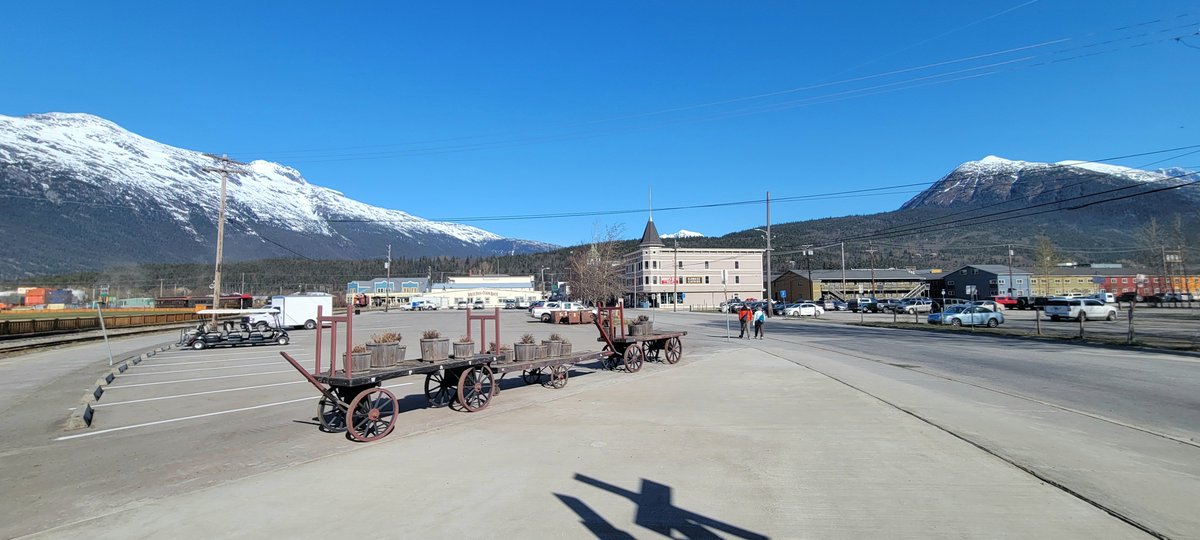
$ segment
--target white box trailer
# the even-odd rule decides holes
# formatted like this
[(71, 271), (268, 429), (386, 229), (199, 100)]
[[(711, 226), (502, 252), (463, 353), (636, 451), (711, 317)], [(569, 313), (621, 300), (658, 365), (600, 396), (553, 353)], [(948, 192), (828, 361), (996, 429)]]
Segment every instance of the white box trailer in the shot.
[[(278, 319), (284, 328), (299, 328), (312, 329), (316, 328), (318, 306), (323, 314), (327, 316), (333, 314), (333, 300), (331, 295), (325, 294), (306, 294), (304, 295), (282, 295), (272, 296), (263, 309), (278, 310)], [(249, 324), (257, 326), (261, 323), (272, 326), (276, 323), (274, 316), (269, 314), (262, 314), (249, 317)]]
[(407, 309), (412, 310), (437, 310), (443, 308), (443, 299), (439, 297), (413, 297)]

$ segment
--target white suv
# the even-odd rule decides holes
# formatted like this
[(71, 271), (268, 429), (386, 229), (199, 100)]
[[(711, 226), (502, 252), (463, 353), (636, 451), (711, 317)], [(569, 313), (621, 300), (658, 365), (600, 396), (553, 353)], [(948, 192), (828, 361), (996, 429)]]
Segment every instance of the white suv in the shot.
[(1045, 313), (1052, 320), (1057, 321), (1063, 319), (1075, 319), (1081, 321), (1085, 321), (1089, 319), (1103, 319), (1111, 322), (1117, 318), (1117, 311), (1114, 306), (1108, 305), (1099, 300), (1087, 298), (1056, 298), (1048, 300), (1045, 309)]

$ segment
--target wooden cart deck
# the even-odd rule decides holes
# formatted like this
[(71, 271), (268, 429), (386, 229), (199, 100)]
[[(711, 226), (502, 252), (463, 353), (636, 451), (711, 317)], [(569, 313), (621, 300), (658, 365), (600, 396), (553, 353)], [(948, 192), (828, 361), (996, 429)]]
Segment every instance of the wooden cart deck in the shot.
[[(687, 335), (687, 331), (679, 331), (675, 332), (669, 332), (644, 335), (633, 335), (615, 336), (611, 339), (614, 344), (621, 344), (638, 343), (650, 341), (661, 341), (681, 337)], [(604, 338), (598, 338), (598, 341), (604, 341)]]
[(475, 355), (470, 357), (460, 358), (451, 358), (447, 360), (434, 363), (428, 362), (418, 359), (409, 359), (402, 361), (395, 366), (357, 371), (353, 371), (350, 377), (345, 376), (345, 370), (338, 370), (332, 373), (314, 374), (314, 379), (322, 383), (336, 387), (357, 387), (373, 385), (379, 381), (413, 375), (423, 375), (443, 370), (450, 370), (496, 362), (498, 357), (494, 355)]

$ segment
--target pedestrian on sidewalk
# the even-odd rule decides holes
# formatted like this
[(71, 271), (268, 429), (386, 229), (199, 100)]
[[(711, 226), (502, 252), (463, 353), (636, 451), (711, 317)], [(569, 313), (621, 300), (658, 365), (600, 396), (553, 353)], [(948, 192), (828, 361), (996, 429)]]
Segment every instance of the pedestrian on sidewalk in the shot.
[(757, 339), (763, 339), (763, 326), (766, 316), (765, 310), (760, 306), (753, 314), (754, 336)]
[(748, 326), (752, 317), (752, 312), (747, 305), (743, 304), (739, 310), (738, 314), (741, 331), (739, 337), (741, 339), (743, 338), (748, 339), (751, 337)]

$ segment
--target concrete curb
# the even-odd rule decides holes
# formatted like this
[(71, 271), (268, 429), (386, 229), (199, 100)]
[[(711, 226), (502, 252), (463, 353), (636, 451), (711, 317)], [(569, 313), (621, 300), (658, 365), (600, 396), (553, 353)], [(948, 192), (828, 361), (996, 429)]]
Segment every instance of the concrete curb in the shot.
[(144, 352), (135, 353), (122, 359), (114, 364), (111, 370), (102, 377), (96, 380), (94, 388), (84, 394), (80, 401), (81, 406), (76, 408), (68, 418), (64, 427), (64, 431), (71, 431), (90, 427), (93, 422), (95, 410), (91, 405), (100, 400), (105, 391), (105, 387), (110, 384), (120, 375), (129, 369), (130, 364), (137, 365), (160, 352), (172, 349), (175, 345), (167, 345), (153, 348)]

